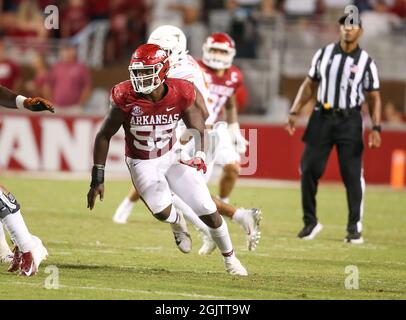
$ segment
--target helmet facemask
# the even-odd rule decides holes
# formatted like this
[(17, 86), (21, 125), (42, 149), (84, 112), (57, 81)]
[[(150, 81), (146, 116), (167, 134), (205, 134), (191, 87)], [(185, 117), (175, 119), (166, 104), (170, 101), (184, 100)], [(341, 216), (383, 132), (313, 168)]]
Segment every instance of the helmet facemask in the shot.
[(135, 92), (145, 94), (149, 94), (157, 88), (163, 83), (165, 79), (160, 79), (160, 73), (164, 65), (160, 63), (153, 65), (145, 65), (140, 62), (133, 62), (129, 67), (130, 76), (131, 82)]
[(203, 49), (203, 62), (208, 66), (213, 69), (219, 70), (223, 69), (227, 69), (231, 67), (236, 51), (234, 48), (226, 47), (220, 44), (204, 44)]

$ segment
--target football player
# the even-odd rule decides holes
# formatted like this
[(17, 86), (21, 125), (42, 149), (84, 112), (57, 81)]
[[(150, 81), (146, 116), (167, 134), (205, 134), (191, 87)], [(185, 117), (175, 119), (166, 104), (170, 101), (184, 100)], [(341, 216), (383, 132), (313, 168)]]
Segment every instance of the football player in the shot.
[[(113, 87), (111, 94), (111, 108), (96, 137), (94, 149), (94, 162), (91, 185), (88, 195), (88, 208), (93, 209), (97, 195), (102, 199), (104, 195), (104, 169), (111, 137), (123, 126), (125, 132), (126, 152), (126, 161), (134, 186), (154, 217), (163, 222), (170, 223), (179, 242), (191, 243), (184, 220), (172, 204), (172, 191), (182, 198), (209, 228), (211, 236), (222, 254), (227, 272), (235, 275), (246, 276), (247, 272), (235, 255), (226, 223), (218, 213), (203, 178), (197, 171), (201, 170), (206, 171), (204, 147), (204, 117), (199, 106), (202, 102), (202, 97), (191, 82), (181, 79), (167, 78), (169, 67), (169, 57), (162, 48), (154, 44), (145, 44), (138, 47), (133, 54), (129, 65), (130, 79)], [(180, 161), (177, 150), (175, 129), (181, 118), (187, 127), (195, 130), (199, 134), (195, 137), (197, 150), (193, 158), (187, 161)]]
[[(242, 85), (243, 79), (242, 73), (236, 66), (232, 65), (234, 57), (236, 53), (235, 44), (232, 38), (228, 35), (224, 33), (214, 33), (207, 38), (203, 46), (203, 53), (202, 60), (198, 61), (205, 73), (208, 81), (210, 95), (208, 108), (210, 116), (205, 123), (214, 128), (218, 139), (217, 144), (219, 145), (214, 150), (213, 158), (206, 174), (209, 179), (214, 164), (222, 165), (223, 169), (222, 176), (220, 180), (219, 193), (220, 200), (227, 202), (238, 177), (240, 169), (240, 154), (245, 153), (248, 143), (241, 134), (237, 115), (236, 90)], [(225, 107), (226, 115), (226, 122), (220, 120), (220, 114)]]
[[(159, 27), (152, 32), (147, 43), (153, 43), (162, 47), (169, 54), (170, 69), (168, 73), (168, 77), (173, 78), (185, 79), (193, 83), (202, 96), (204, 101), (204, 107), (202, 111), (206, 118), (210, 118), (210, 114), (206, 106), (209, 106), (210, 93), (208, 89), (208, 84), (202, 71), (195, 59), (191, 56), (187, 54), (186, 38), (184, 34), (179, 28), (168, 25), (164, 25)], [(234, 208), (213, 197), (220, 215), (225, 215), (240, 223), (248, 235), (248, 250), (254, 250), (259, 240), (260, 235), (259, 228), (259, 220), (262, 213), (257, 209)], [(173, 198), (174, 204), (177, 209), (181, 210), (187, 220), (192, 223), (201, 234), (203, 241), (203, 245), (198, 253), (203, 255), (211, 253), (216, 247), (206, 227), (191, 209), (174, 193)], [(126, 223), (133, 207), (135, 202), (140, 198), (135, 188), (131, 188), (129, 194), (122, 202), (117, 209), (113, 217), (113, 221), (120, 224)], [(185, 130), (184, 125), (181, 120), (177, 130), (178, 137), (181, 137)], [(194, 143), (190, 142), (191, 149), (193, 149)]]
[[(35, 275), (38, 271), (41, 262), (46, 258), (48, 254), (46, 249), (39, 238), (30, 234), (22, 216), (20, 206), (13, 194), (4, 187), (0, 185), (0, 259), (4, 262), (11, 262), (8, 272), (19, 272), (20, 275), (27, 276)], [(54, 108), (50, 102), (42, 98), (27, 98), (21, 95), (18, 95), (4, 87), (0, 86), (0, 106), (11, 109), (27, 109), (34, 112), (41, 111), (46, 111), (54, 112)], [(3, 223), (9, 233), (12, 241), (15, 245), (14, 252), (10, 255), (10, 250), (4, 236)]]

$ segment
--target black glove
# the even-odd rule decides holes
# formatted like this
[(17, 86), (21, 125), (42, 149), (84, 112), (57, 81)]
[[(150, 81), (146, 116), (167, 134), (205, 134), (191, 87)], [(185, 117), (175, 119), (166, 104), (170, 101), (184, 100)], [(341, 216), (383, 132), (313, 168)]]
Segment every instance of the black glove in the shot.
[(53, 113), (55, 112), (53, 106), (51, 102), (43, 98), (39, 97), (34, 97), (36, 98), (28, 98), (24, 100), (24, 107), (29, 110), (34, 112), (45, 111), (49, 111)]

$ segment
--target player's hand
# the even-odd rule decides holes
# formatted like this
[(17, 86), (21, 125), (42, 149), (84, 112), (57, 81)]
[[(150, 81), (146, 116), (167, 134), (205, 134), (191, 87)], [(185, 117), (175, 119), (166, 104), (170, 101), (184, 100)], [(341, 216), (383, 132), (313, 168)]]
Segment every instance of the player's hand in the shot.
[(236, 151), (240, 154), (245, 154), (245, 153), (247, 149), (247, 145), (248, 147), (249, 143), (241, 134), (237, 134), (237, 135), (233, 137), (235, 146), (236, 146)]
[(228, 126), (229, 132), (236, 149), (237, 153), (243, 154), (246, 152), (249, 142), (245, 139), (241, 133), (240, 128), (238, 122), (227, 125)]
[(381, 145), (381, 136), (379, 131), (374, 130), (369, 133), (368, 142), (368, 144), (371, 149), (376, 149), (380, 147)]
[(53, 106), (51, 102), (43, 98), (39, 97), (34, 97), (36, 98), (28, 98), (24, 100), (24, 107), (29, 110), (34, 112), (45, 111), (49, 111), (53, 113), (55, 112)]
[(292, 137), (296, 130), (295, 125), (296, 125), (297, 117), (296, 115), (289, 115), (285, 128)]
[(99, 194), (100, 198), (100, 201), (103, 201), (104, 195), (104, 184), (101, 184), (96, 187), (91, 187), (87, 195), (87, 209), (88, 207), (91, 211), (92, 210), (95, 204), (96, 199)]
[(184, 164), (196, 169), (198, 171), (202, 170), (204, 174), (207, 172), (207, 167), (203, 159), (199, 157), (195, 157), (189, 160), (180, 160), (180, 163)]

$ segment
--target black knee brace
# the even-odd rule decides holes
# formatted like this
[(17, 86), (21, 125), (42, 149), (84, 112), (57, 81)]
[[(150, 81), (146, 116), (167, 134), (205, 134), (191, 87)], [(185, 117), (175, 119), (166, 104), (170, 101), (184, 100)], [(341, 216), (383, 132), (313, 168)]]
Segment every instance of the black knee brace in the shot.
[(2, 219), (6, 217), (7, 215), (16, 213), (20, 210), (20, 206), (16, 199), (15, 198), (11, 193), (12, 192), (4, 193), (0, 188), (0, 218)]

